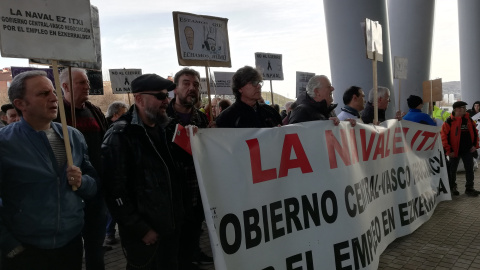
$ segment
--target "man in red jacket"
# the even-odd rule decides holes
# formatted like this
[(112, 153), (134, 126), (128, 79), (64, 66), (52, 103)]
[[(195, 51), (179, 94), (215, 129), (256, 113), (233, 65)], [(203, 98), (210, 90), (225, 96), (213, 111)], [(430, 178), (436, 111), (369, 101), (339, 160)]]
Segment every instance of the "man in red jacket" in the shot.
[(466, 107), (467, 103), (462, 101), (458, 101), (453, 104), (454, 111), (451, 116), (443, 123), (441, 133), (442, 141), (445, 152), (450, 158), (450, 171), (449, 180), (451, 191), (453, 195), (459, 195), (456, 183), (456, 173), (460, 157), (464, 164), (466, 175), (465, 195), (474, 197), (479, 196), (480, 192), (474, 189), (473, 157), (479, 147), (479, 142), (478, 133), (474, 122), (466, 111)]

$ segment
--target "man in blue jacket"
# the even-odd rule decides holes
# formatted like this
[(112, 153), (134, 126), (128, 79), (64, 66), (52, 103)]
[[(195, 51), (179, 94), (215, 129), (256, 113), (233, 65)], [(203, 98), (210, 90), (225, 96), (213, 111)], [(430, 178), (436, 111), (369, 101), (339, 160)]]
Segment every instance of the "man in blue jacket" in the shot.
[(74, 166), (68, 166), (61, 124), (52, 122), (57, 116), (58, 101), (52, 83), (43, 71), (30, 71), (16, 75), (8, 91), (9, 99), (21, 116), (21, 120), (0, 130), (0, 196), (4, 202), (0, 210), (0, 245), (2, 252), (3, 269), (81, 269), (83, 249), (80, 234), (83, 226), (84, 206), (83, 200), (95, 196), (97, 173), (89, 162), (85, 140), (78, 130), (68, 127)]
[(407, 98), (407, 103), (409, 107), (409, 112), (402, 118), (405, 120), (429, 125), (436, 126), (436, 122), (427, 114), (422, 112), (421, 109), (423, 106), (423, 100), (421, 97), (414, 95), (410, 95), (408, 99)]

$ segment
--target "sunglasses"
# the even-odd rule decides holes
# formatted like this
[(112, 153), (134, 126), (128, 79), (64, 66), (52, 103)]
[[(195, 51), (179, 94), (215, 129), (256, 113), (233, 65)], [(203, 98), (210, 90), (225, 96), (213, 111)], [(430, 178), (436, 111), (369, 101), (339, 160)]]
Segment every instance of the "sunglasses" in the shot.
[(250, 82), (253, 87), (257, 87), (259, 84), (262, 88), (263, 84), (263, 81), (254, 81)]
[(168, 96), (168, 92), (166, 93), (162, 92), (158, 92), (160, 93), (138, 93), (141, 94), (145, 94), (154, 96), (156, 99), (161, 100), (165, 100)]

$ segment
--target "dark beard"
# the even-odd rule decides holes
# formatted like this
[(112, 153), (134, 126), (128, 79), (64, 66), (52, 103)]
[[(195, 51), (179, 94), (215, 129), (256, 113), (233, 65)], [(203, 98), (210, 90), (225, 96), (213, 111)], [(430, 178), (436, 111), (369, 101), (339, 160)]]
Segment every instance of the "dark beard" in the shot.
[(155, 113), (156, 112), (153, 112), (147, 108), (145, 108), (145, 114), (146, 116), (151, 122), (160, 124), (161, 125), (162, 125), (168, 122), (169, 119), (165, 111), (164, 113), (163, 113), (159, 111)]
[(187, 101), (187, 98), (179, 98), (180, 104), (184, 107), (188, 109), (193, 108), (196, 103), (198, 102), (198, 98), (196, 97), (194, 97), (190, 96), (192, 101), (191, 102)]

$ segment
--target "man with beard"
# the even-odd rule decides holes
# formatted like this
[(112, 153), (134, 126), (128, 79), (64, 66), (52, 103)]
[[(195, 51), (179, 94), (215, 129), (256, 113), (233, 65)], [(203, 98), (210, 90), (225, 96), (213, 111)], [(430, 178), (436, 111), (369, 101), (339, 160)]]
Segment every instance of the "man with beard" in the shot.
[[(204, 216), (198, 183), (192, 156), (177, 145), (173, 143), (172, 148), (172, 154), (176, 162), (178, 162), (182, 172), (181, 178), (185, 212), (185, 221), (181, 231), (181, 237), (179, 258), (182, 265), (181, 269), (194, 269), (198, 268), (191, 262), (203, 264), (213, 263), (213, 259), (200, 252), (199, 245), (199, 240), (201, 233), (201, 229)], [(200, 128), (206, 128), (209, 122), (205, 114), (194, 107), (199, 99), (200, 93), (200, 74), (195, 70), (188, 68), (184, 68), (175, 74), (174, 81), (176, 85), (175, 94), (175, 98), (171, 100), (167, 109), (167, 115), (172, 119), (166, 128), (167, 134), (167, 139), (171, 141), (174, 135), (176, 124), (180, 124), (183, 126), (194, 125)]]
[(183, 213), (179, 182), (176, 178), (178, 174), (168, 147), (164, 126), (168, 120), (166, 114), (168, 91), (175, 89), (175, 84), (155, 74), (146, 74), (134, 79), (131, 83), (132, 92), (134, 96), (134, 105), (114, 123), (106, 133), (102, 147), (102, 154), (104, 170), (104, 186), (106, 202), (113, 218), (117, 221), (122, 245), (127, 261), (127, 269), (179, 269), (178, 262), (179, 230), (181, 226), (181, 217)]

